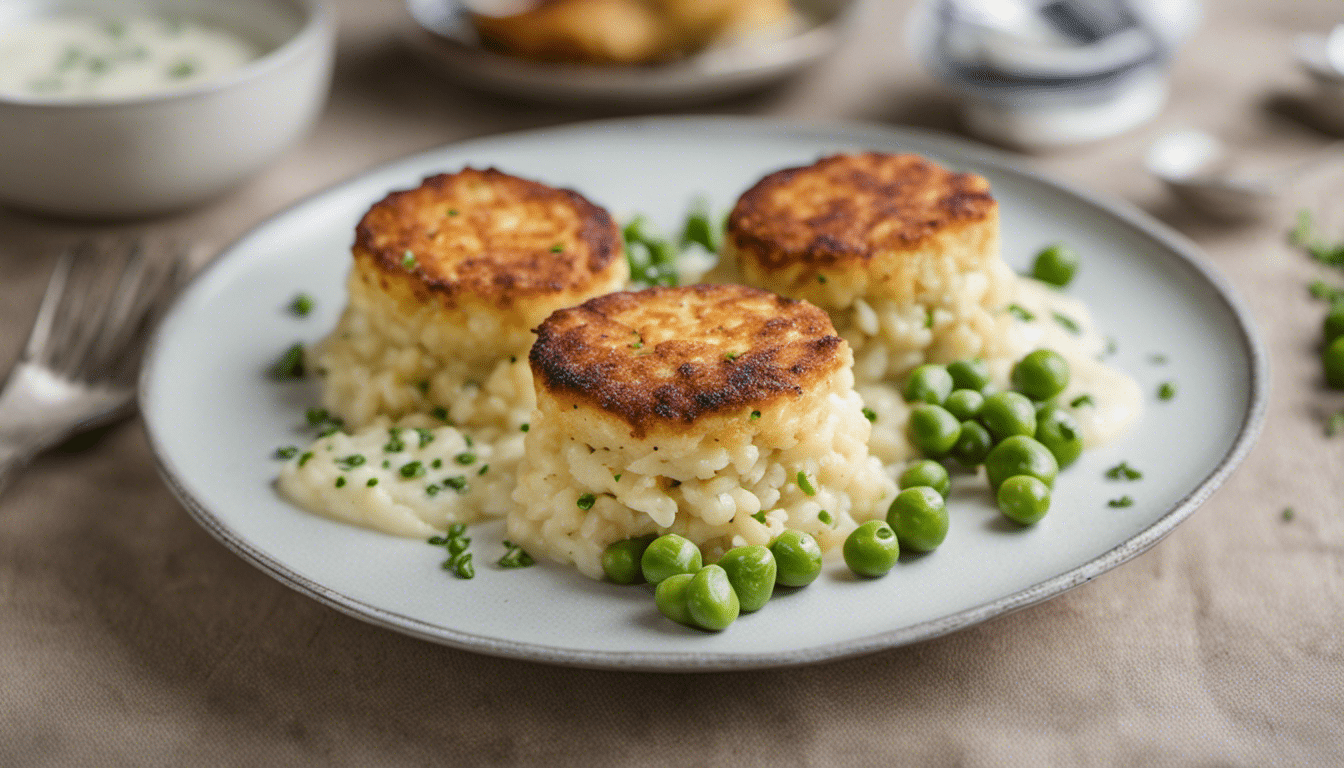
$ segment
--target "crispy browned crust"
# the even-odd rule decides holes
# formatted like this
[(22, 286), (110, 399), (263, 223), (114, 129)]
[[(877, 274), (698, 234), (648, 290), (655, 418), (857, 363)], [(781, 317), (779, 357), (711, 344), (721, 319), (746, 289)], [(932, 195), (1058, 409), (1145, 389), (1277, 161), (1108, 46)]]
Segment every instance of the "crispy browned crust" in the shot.
[(416, 188), (391, 193), (367, 212), (356, 228), (354, 255), (388, 278), (408, 283), (421, 300), (435, 295), (449, 307), (466, 297), (505, 306), (522, 297), (584, 291), (623, 256), (619, 230), (609, 213), (572, 190), (555, 188), (506, 174), (493, 168), (478, 170), (468, 167), (457, 173), (432, 176)]
[(918, 155), (871, 153), (829, 156), (810, 166), (785, 169), (768, 175), (742, 195), (728, 219), (728, 233), (742, 258), (751, 258), (768, 270), (798, 263), (821, 267), (866, 260), (881, 252), (909, 250), (943, 230), (989, 218), (997, 208), (986, 179), (974, 174), (950, 172)]
[(641, 291), (613, 293), (552, 314), (540, 325), (529, 359), (537, 385), (564, 402), (598, 408), (625, 421), (640, 440), (655, 426), (684, 427), (704, 416), (764, 406), (782, 396), (799, 395), (844, 364), (843, 344), (826, 312), (804, 301), (786, 299), (762, 290), (738, 285), (698, 285), (681, 288), (652, 288)]

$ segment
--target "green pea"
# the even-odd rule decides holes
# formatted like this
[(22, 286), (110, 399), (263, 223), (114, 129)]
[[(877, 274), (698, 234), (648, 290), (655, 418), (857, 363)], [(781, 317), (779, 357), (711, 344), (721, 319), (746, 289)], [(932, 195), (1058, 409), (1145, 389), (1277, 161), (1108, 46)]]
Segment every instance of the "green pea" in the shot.
[(950, 491), (950, 477), (946, 469), (936, 461), (928, 460), (916, 460), (907, 467), (898, 478), (898, 486), (902, 489), (924, 486), (931, 487), (945, 498)]
[(661, 613), (666, 617), (678, 623), (689, 626), (695, 626), (688, 609), (687, 591), (694, 574), (686, 573), (680, 573), (672, 576), (660, 582), (655, 590), (655, 603)]
[(702, 554), (696, 545), (684, 537), (674, 534), (667, 534), (657, 538), (648, 545), (641, 557), (641, 569), (645, 580), (652, 584), (657, 584), (676, 574), (697, 572), (702, 566)]
[(1006, 479), (999, 487), (997, 494), (998, 506), (1004, 515), (1022, 525), (1034, 524), (1044, 517), (1049, 509), (1051, 496), (1049, 486), (1038, 478), (1028, 475), (1018, 475)]
[(952, 456), (965, 467), (975, 467), (983, 463), (986, 457), (993, 446), (993, 441), (988, 431), (980, 423), (973, 421), (967, 421), (962, 423), (961, 433), (951, 452)]
[(908, 431), (911, 442), (927, 456), (938, 457), (945, 455), (951, 450), (960, 434), (960, 422), (951, 413), (939, 406), (930, 404), (919, 404), (912, 410), (910, 417)]
[(1324, 342), (1328, 345), (1336, 339), (1344, 335), (1344, 304), (1336, 304), (1331, 309), (1329, 313), (1325, 318), (1323, 324)]
[(641, 564), (641, 558), (655, 536), (647, 535), (614, 542), (605, 549), (602, 558), (604, 573), (608, 579), (618, 584), (635, 584), (644, 580)]
[(1327, 383), (1331, 388), (1344, 389), (1344, 337), (1340, 337), (1331, 342), (1323, 352), (1322, 359)]
[(984, 395), (980, 391), (969, 389), (957, 389), (950, 394), (942, 406), (961, 421), (971, 420), (979, 416), (985, 401)]
[(720, 631), (726, 628), (736, 620), (740, 612), (740, 602), (724, 569), (717, 565), (709, 565), (697, 572), (690, 581), (686, 591), (686, 599), (689, 615), (696, 625), (706, 630)]
[(916, 552), (928, 552), (934, 550), (945, 540), (949, 527), (949, 517), (944, 497), (929, 487), (914, 487), (900, 492), (890, 506), (885, 520), (895, 532), (901, 547)]
[(740, 602), (741, 610), (747, 612), (759, 610), (770, 600), (777, 578), (777, 565), (774, 557), (768, 548), (761, 546), (741, 546), (730, 550), (720, 559), (717, 565), (727, 573), (728, 579)]
[(845, 540), (842, 550), (845, 562), (854, 573), (868, 577), (878, 577), (887, 574), (899, 559), (899, 543), (896, 534), (886, 522), (881, 520), (871, 520), (859, 526)]
[(925, 364), (914, 369), (907, 379), (904, 390), (904, 396), (907, 401), (914, 402), (918, 401), (933, 404), (941, 404), (953, 390), (953, 380), (946, 367), (935, 364)]
[(996, 443), (1015, 435), (1033, 436), (1036, 431), (1036, 410), (1034, 404), (1025, 396), (1016, 392), (999, 392), (986, 397), (979, 419), (988, 430)]
[(1080, 259), (1074, 250), (1062, 244), (1055, 244), (1045, 248), (1038, 253), (1033, 263), (1032, 276), (1038, 280), (1060, 287), (1066, 287), (1075, 276), (1080, 264)]
[(955, 389), (965, 389), (977, 391), (982, 391), (989, 385), (991, 378), (987, 362), (982, 359), (975, 358), (953, 362), (946, 367), (953, 380)]
[(997, 490), (1004, 481), (1011, 477), (1019, 475), (1029, 475), (1037, 478), (1051, 487), (1058, 473), (1058, 464), (1052, 453), (1043, 445), (1031, 437), (1016, 435), (1005, 440), (993, 448), (984, 462), (990, 486)]
[(1061, 469), (1070, 465), (1078, 459), (1083, 450), (1083, 441), (1078, 423), (1068, 411), (1052, 404), (1039, 411), (1037, 419), (1038, 423), (1035, 439), (1051, 451)]
[(1055, 351), (1047, 349), (1037, 349), (1027, 355), (1013, 367), (1010, 377), (1013, 388), (1034, 400), (1042, 401), (1051, 399), (1066, 388), (1070, 379), (1070, 373), (1067, 361)]
[(773, 540), (769, 548), (775, 559), (777, 566), (777, 583), (786, 586), (799, 587), (808, 585), (818, 577), (822, 568), (822, 552), (815, 539), (807, 533), (794, 530), (786, 530)]

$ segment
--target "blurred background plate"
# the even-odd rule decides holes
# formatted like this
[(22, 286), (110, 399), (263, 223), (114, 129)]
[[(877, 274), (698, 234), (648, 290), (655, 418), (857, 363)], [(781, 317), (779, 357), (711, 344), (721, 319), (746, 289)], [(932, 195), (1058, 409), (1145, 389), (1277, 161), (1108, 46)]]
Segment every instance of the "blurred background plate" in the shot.
[(471, 87), (508, 96), (550, 103), (583, 103), (653, 108), (705, 103), (757, 90), (794, 76), (833, 52), (844, 39), (848, 19), (859, 0), (793, 0), (802, 22), (797, 30), (776, 40), (768, 38), (715, 46), (673, 62), (632, 66), (601, 66), (531, 61), (498, 53), (483, 45), (464, 7), (455, 0), (407, 0), (406, 7), (413, 21), (404, 38), (416, 55), (454, 80)]

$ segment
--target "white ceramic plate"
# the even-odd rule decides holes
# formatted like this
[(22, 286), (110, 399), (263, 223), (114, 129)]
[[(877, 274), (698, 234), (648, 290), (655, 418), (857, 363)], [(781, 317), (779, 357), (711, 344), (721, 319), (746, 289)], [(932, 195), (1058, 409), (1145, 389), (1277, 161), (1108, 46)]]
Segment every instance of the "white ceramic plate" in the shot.
[[(165, 479), (196, 520), (233, 551), (283, 582), (353, 616), (422, 638), (481, 653), (582, 666), (670, 670), (716, 670), (806, 663), (861, 654), (933, 637), (1057, 595), (1133, 557), (1168, 533), (1214, 491), (1248, 450), (1261, 422), (1266, 389), (1265, 360), (1241, 305), (1191, 244), (1125, 204), (1103, 201), (1013, 167), (998, 156), (958, 141), (908, 131), (857, 125), (802, 125), (751, 119), (661, 118), (586, 124), (463, 142), (395, 162), (325, 191), (266, 222), (229, 248), (187, 290), (161, 328), (143, 374), (141, 398), (146, 424)], [(393, 189), (414, 187), (423, 176), (472, 163), (575, 188), (620, 216), (640, 210), (670, 230), (699, 192), (724, 208), (765, 172), (859, 148), (918, 152), (989, 177), (1001, 206), (1005, 258), (1020, 270), (1042, 244), (1065, 240), (1083, 254), (1084, 266), (1070, 291), (1088, 301), (1101, 328), (1119, 340), (1114, 362), (1137, 377), (1148, 397), (1143, 419), (1124, 439), (1087, 454), (1059, 477), (1050, 516), (1030, 529), (1004, 524), (987, 496), (953, 492), (951, 533), (937, 553), (907, 560), (877, 581), (853, 581), (837, 558), (811, 587), (784, 595), (715, 636), (681, 627), (659, 617), (647, 588), (595, 583), (558, 564), (505, 572), (492, 564), (502, 553), (500, 524), (473, 528), (477, 578), (463, 582), (438, 569), (442, 549), (318, 518), (282, 501), (273, 489), (275, 446), (299, 442), (304, 408), (317, 400), (313, 383), (276, 384), (263, 371), (288, 344), (319, 339), (333, 324), (343, 305), (353, 227), (367, 207)], [(1146, 473), (1142, 481), (1124, 484), (1103, 479), (1104, 469), (1126, 459)], [(284, 308), (299, 290), (316, 295), (319, 308), (308, 318), (294, 318)], [(1180, 386), (1176, 399), (1159, 404), (1153, 392), (1168, 378)], [(1106, 504), (1123, 493), (1137, 502), (1124, 510)], [(1148, 359), (1155, 352), (1170, 358), (1160, 367)]]
[(717, 46), (673, 63), (639, 66), (596, 66), (535, 62), (505, 55), (482, 46), (461, 4), (454, 0), (406, 0), (407, 10), (416, 23), (404, 38), (412, 51), (428, 64), (466, 85), (510, 96), (550, 103), (590, 103), (668, 107), (713, 101), (757, 90), (792, 76), (829, 55), (842, 42), (855, 0), (793, 0), (803, 22), (799, 30), (778, 38)]

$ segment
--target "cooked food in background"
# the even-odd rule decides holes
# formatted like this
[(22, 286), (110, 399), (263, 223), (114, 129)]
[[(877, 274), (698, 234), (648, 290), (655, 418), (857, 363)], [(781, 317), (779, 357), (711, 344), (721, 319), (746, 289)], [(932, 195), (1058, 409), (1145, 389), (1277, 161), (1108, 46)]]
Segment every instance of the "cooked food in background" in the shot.
[(324, 405), (357, 428), (380, 416), (394, 418), (446, 408), (450, 422), (462, 426), (517, 427), (523, 419), (509, 417), (509, 411), (531, 409), (531, 388), (524, 359), (532, 341), (532, 329), (553, 311), (623, 287), (629, 278), (618, 228), (609, 213), (577, 194), (492, 170), (467, 170), (429, 178), (417, 189), (393, 193), (370, 209), (356, 228), (353, 269), (348, 284), (350, 303), (336, 329), (315, 352), (314, 365), (324, 376)]
[(891, 465), (916, 453), (905, 436), (909, 410), (899, 390), (904, 378), (920, 364), (979, 358), (986, 360), (998, 386), (1005, 387), (1011, 363), (1041, 345), (1062, 351), (1077, 372), (1068, 396), (1091, 395), (1095, 404), (1079, 411), (1078, 419), (1091, 445), (1121, 432), (1137, 415), (1141, 398), (1132, 379), (1096, 360), (1106, 344), (1093, 329), (1085, 307), (1038, 282), (1015, 276), (1001, 258), (998, 208), (986, 179), (974, 174), (952, 172), (918, 155), (870, 153), (826, 157), (812, 165), (770, 173), (742, 195), (728, 218), (723, 261), (715, 272), (715, 281), (738, 281), (811, 302), (828, 311), (840, 335), (853, 347), (858, 388), (876, 417), (871, 450)]
[(540, 327), (530, 358), (537, 398), (508, 525), (509, 537), (531, 553), (574, 564), (589, 577), (602, 577), (601, 555), (608, 544), (644, 534), (675, 532), (698, 544), (711, 561), (736, 544), (764, 545), (786, 528), (810, 532), (826, 549), (838, 546), (860, 521), (882, 515), (895, 492), (894, 482), (867, 450), (869, 424), (853, 386), (852, 355), (824, 312), (809, 304), (743, 286), (696, 286), (611, 294), (553, 314)]
[(631, 65), (671, 60), (717, 43), (762, 34), (769, 30), (785, 27), (795, 18), (787, 0), (543, 0), (535, 8), (518, 14), (500, 17), (472, 14), (473, 22), (485, 43), (513, 56), (540, 61), (608, 65)]
[(330, 433), (284, 465), (279, 486), (292, 499), (314, 511), (396, 533), (414, 535), (505, 511), (516, 465), (522, 454), (522, 431), (535, 402), (527, 358), (534, 327), (553, 311), (624, 287), (629, 275), (619, 230), (609, 214), (580, 195), (496, 171), (469, 169), (428, 178), (416, 189), (392, 193), (371, 208), (357, 226), (347, 308), (332, 333), (312, 351), (307, 363), (321, 375), (323, 404), (354, 434)]

